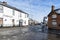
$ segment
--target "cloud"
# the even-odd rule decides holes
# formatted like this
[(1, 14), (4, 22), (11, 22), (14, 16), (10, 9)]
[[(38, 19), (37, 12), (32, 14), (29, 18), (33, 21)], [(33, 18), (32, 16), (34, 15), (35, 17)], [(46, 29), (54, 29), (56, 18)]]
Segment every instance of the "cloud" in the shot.
[[(33, 17), (33, 19), (40, 21), (42, 21), (43, 17), (48, 15), (51, 10), (51, 6), (54, 5), (57, 7), (55, 8), (59, 8), (60, 6), (60, 0), (5, 0), (7, 1), (9, 5), (16, 7), (19, 9), (20, 9), (28, 13), (29, 13), (31, 18)], [(0, 0), (1, 1), (6, 1), (4, 0)], [(32, 17), (32, 15), (33, 15), (33, 16)]]

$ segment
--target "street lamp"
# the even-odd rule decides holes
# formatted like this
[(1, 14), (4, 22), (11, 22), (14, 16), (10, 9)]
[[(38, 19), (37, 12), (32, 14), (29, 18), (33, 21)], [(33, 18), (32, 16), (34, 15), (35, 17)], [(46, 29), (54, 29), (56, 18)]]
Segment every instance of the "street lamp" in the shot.
[(46, 21), (47, 17), (44, 17), (43, 19), (43, 23), (46, 24)]

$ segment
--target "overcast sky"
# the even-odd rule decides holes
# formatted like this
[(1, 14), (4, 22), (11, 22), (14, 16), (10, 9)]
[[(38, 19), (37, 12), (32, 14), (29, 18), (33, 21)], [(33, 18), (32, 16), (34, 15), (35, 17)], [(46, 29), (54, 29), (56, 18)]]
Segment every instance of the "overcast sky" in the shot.
[(34, 19), (40, 22), (42, 21), (43, 17), (48, 15), (51, 10), (51, 6), (54, 5), (55, 7), (55, 9), (60, 8), (60, 0), (0, 0), (1, 1), (5, 1), (10, 5), (15, 7), (21, 10), (22, 10), (30, 15), (30, 18)]

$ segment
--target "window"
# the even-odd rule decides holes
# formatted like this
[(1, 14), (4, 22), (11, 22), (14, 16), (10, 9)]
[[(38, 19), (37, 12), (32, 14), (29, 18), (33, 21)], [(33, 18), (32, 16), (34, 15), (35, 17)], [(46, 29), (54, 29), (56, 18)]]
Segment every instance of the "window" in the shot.
[(25, 13), (25, 18), (27, 18), (28, 17)]
[(53, 20), (51, 21), (55, 21), (57, 20)]
[(12, 22), (14, 22), (14, 19), (12, 19)]
[(27, 17), (29, 16), (28, 14)]
[(7, 19), (4, 20), (7, 21)]
[(56, 18), (58, 16), (56, 15), (52, 15), (52, 18)]
[(20, 19), (20, 22), (23, 22), (23, 19)]
[(0, 13), (3, 13), (3, 7), (4, 6), (0, 5)]
[(25, 17), (26, 19), (26, 15), (25, 13)]
[(13, 9), (13, 14), (14, 16), (15, 12)]
[(26, 24), (26, 20), (24, 23)]
[(20, 12), (20, 17), (22, 17), (22, 14)]
[(53, 20), (52, 25), (54, 26), (58, 25), (57, 24), (56, 20), (55, 23)]

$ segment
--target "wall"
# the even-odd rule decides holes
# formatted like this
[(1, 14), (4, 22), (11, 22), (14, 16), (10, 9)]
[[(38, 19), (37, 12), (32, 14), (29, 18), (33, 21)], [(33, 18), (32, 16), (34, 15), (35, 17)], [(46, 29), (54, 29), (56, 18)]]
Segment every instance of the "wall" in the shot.
[(60, 29), (60, 15), (58, 15), (57, 18), (57, 29)]
[(15, 19), (15, 24), (16, 26), (19, 25), (19, 13), (20, 15), (19, 11), (16, 11), (15, 9), (14, 21)]
[(3, 26), (13, 26), (13, 23), (11, 18), (9, 17), (4, 16), (3, 19)]
[(52, 20), (50, 15), (48, 18), (48, 28), (52, 28), (52, 22), (51, 24)]
[(4, 8), (4, 15), (13, 16), (12, 13), (13, 15), (13, 9), (9, 8), (4, 6), (3, 10)]
[(13, 26), (13, 22), (12, 21), (13, 17), (12, 13), (13, 15), (13, 10), (7, 7), (3, 6), (3, 26)]
[[(25, 26), (29, 24), (28, 22), (29, 18), (30, 17), (24, 17), (28, 15), (24, 13), (23, 13), (20, 14), (21, 16), (20, 20), (21, 19), (24, 21), (22, 22), (23, 26)], [(26, 20), (26, 24), (25, 22)]]
[(2, 9), (2, 11), (0, 11), (0, 18), (3, 18), (3, 7), (4, 6), (0, 5), (0, 9)]
[[(14, 19), (15, 26), (19, 25), (19, 20), (23, 19), (21, 20), (23, 20), (22, 24), (23, 26), (28, 25), (28, 22), (29, 18), (24, 16), (28, 14), (25, 14), (25, 13), (14, 10), (14, 16), (13, 13), (13, 9), (3, 6), (3, 13), (0, 15), (3, 19), (3, 26), (13, 26), (13, 24), (12, 20)], [(21, 14), (22, 17), (20, 17)], [(25, 23), (26, 20), (26, 25)]]
[(48, 28), (56, 29), (60, 29), (60, 25), (59, 27), (60, 23), (60, 15), (57, 15), (57, 19), (56, 17), (55, 19), (57, 23), (56, 27), (54, 28), (52, 25), (52, 20), (51, 16), (48, 16)]

